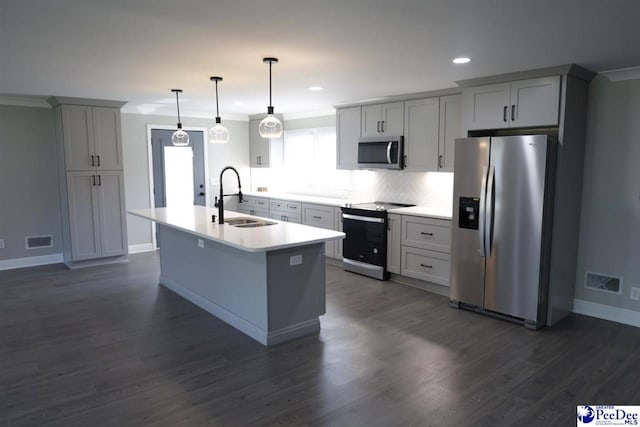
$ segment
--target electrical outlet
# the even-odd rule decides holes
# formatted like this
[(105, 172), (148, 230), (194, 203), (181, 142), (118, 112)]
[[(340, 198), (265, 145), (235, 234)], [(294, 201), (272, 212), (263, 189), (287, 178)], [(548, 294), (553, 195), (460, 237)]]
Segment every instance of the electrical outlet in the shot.
[(640, 287), (631, 287), (630, 300), (640, 301)]
[(293, 266), (302, 264), (303, 259), (301, 254), (297, 255), (295, 255), (290, 257), (290, 266)]
[(4, 249), (5, 247), (5, 241), (4, 239), (0, 239), (0, 249)]
[(198, 243), (197, 243), (199, 248), (204, 248), (204, 243), (203, 239), (198, 239)]

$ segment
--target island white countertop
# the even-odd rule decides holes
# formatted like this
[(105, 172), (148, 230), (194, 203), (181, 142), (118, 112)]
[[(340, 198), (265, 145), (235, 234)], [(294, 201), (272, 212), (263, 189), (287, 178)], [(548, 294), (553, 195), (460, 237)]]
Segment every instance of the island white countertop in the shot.
[[(179, 208), (157, 208), (128, 210), (130, 214), (153, 221), (160, 224), (192, 234), (196, 236), (250, 252), (262, 252), (323, 242), (329, 240), (343, 239), (346, 235), (341, 232), (287, 222), (253, 216), (231, 211), (224, 211), (224, 219), (241, 218), (249, 218), (276, 223), (272, 225), (250, 228), (237, 227), (226, 224), (217, 224), (218, 209), (199, 206), (188, 206)], [(212, 215), (216, 215), (216, 223), (211, 220)]]
[(441, 208), (428, 207), (420, 206), (411, 206), (413, 207), (408, 207), (389, 209), (388, 213), (394, 214), (409, 215), (438, 219), (452, 220), (452, 212), (449, 210), (445, 210)]

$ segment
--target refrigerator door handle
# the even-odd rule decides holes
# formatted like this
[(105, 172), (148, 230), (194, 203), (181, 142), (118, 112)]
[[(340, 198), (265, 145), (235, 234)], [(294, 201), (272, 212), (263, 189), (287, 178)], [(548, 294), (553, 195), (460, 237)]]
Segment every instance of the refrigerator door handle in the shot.
[(480, 194), (479, 217), (479, 230), (478, 234), (479, 238), (479, 253), (481, 257), (485, 257), (485, 205), (486, 199), (487, 179), (488, 167), (484, 166), (482, 170), (481, 190)]
[(485, 242), (485, 250), (486, 256), (491, 256), (493, 233), (492, 226), (493, 222), (494, 198), (493, 190), (495, 182), (495, 167), (491, 166), (489, 170), (488, 180), (487, 187), (486, 210), (485, 217), (485, 231), (486, 235)]

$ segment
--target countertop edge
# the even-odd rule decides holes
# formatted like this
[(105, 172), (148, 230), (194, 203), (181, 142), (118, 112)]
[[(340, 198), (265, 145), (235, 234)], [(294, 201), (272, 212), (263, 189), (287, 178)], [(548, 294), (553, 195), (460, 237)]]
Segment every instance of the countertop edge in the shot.
[[(223, 239), (196, 231), (185, 228), (178, 225), (154, 218), (148, 216), (135, 210), (128, 210), (127, 213), (183, 232), (211, 241), (247, 252), (265, 252), (320, 243), (333, 240), (345, 239), (345, 233), (333, 230), (322, 229), (328, 232), (334, 232), (336, 236), (324, 238), (318, 238), (309, 240), (302, 242), (294, 242), (270, 246), (252, 247), (245, 246)], [(227, 212), (232, 212), (241, 216), (252, 216), (232, 211), (224, 211)], [(281, 223), (280, 221), (270, 220), (276, 222)]]

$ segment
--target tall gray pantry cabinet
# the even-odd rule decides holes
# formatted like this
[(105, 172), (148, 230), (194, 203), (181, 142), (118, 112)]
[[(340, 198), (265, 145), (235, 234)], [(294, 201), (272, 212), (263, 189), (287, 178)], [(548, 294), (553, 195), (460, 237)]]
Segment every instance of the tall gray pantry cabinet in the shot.
[(54, 107), (62, 221), (63, 253), (65, 264), (71, 268), (100, 263), (120, 261), (126, 258), (127, 252), (126, 220), (120, 109), (126, 102), (60, 97), (52, 97), (47, 100)]

